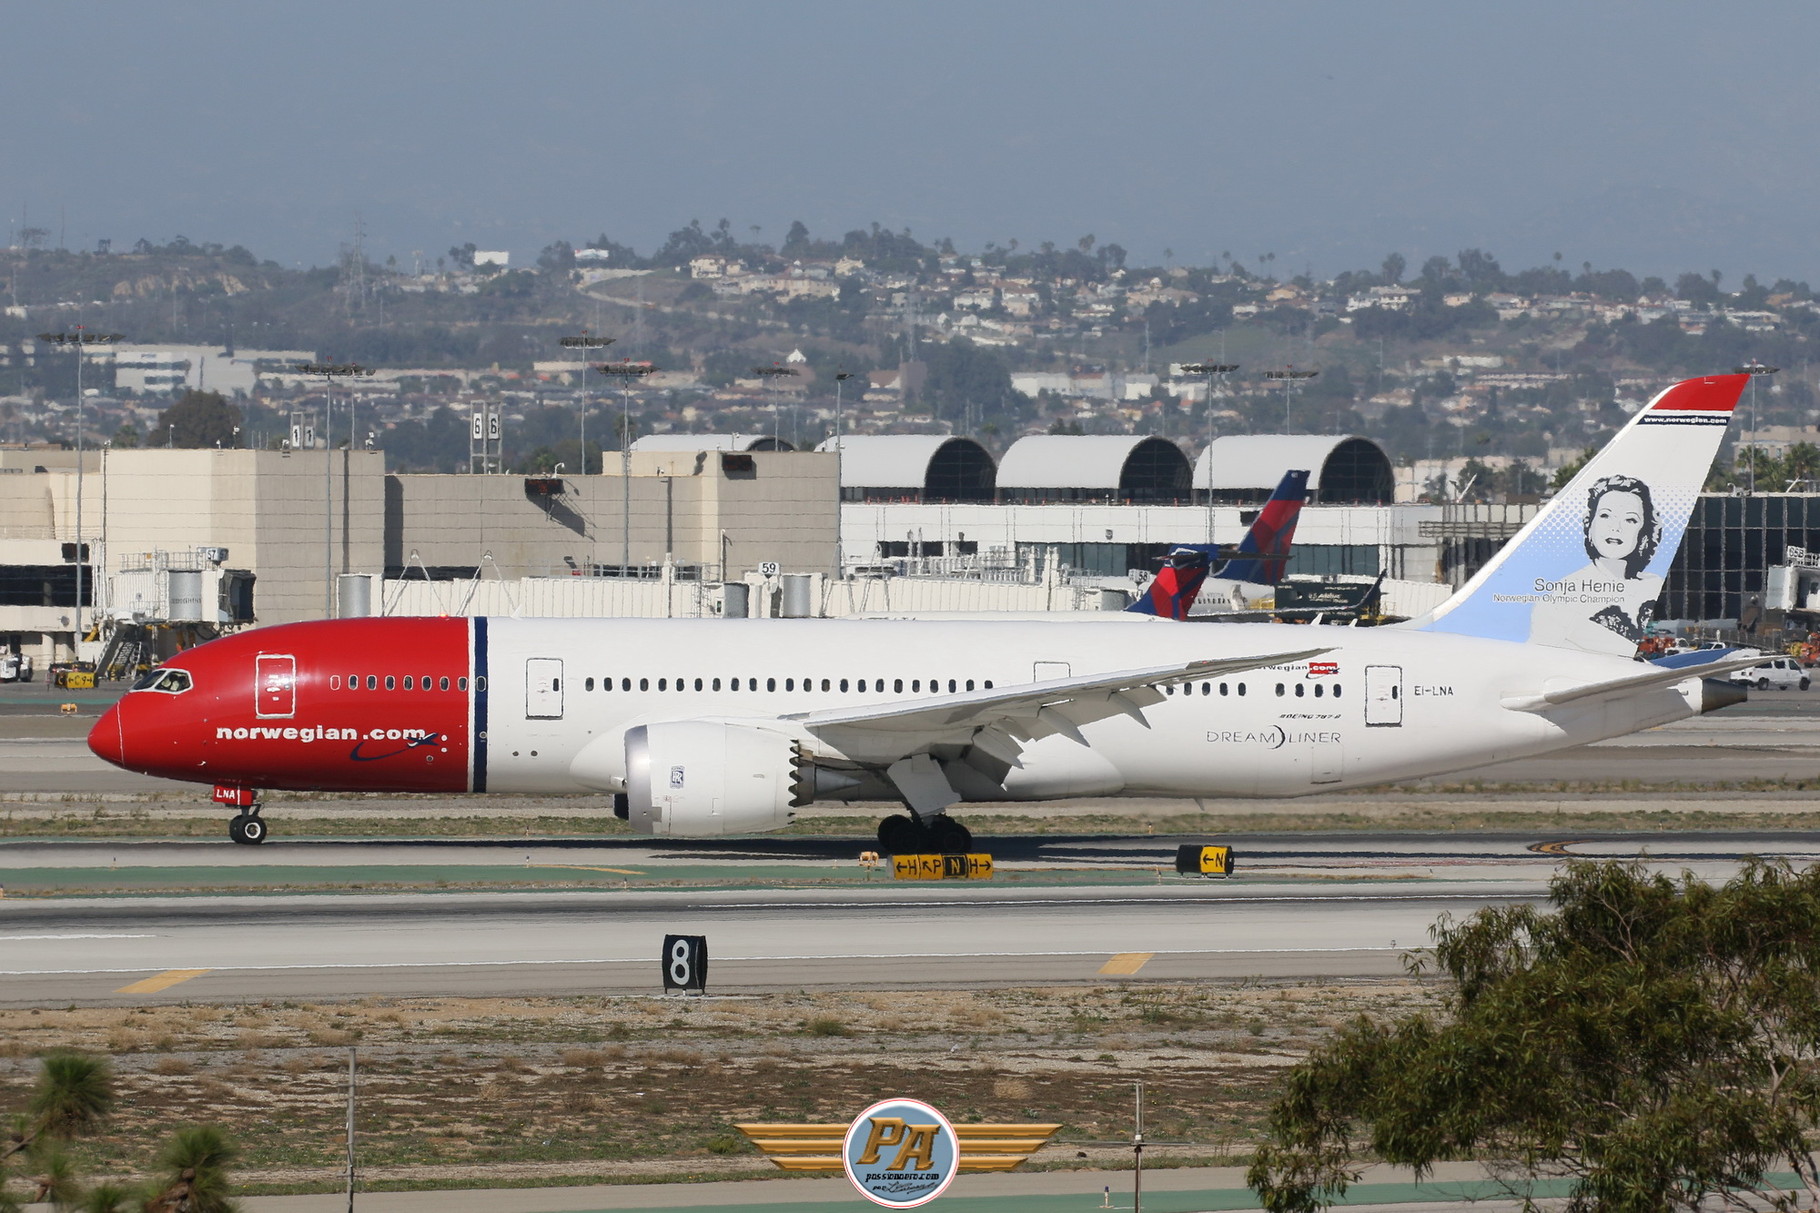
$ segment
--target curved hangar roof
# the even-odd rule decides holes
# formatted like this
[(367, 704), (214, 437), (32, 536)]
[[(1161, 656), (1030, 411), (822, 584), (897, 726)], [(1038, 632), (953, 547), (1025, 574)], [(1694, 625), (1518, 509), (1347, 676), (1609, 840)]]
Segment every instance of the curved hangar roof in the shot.
[(630, 450), (641, 452), (689, 452), (715, 450), (734, 451), (792, 451), (796, 448), (787, 441), (763, 435), (665, 433), (648, 435), (635, 439)]
[(1191, 486), (1191, 468), (1185, 455), (1172, 443), (1159, 438), (1126, 435), (1096, 436), (1035, 435), (1018, 439), (1007, 451), (999, 467), (998, 484), (1002, 500), (1052, 501), (1114, 498), (1140, 502), (1188, 499)]
[(1388, 504), (1394, 499), (1394, 478), (1390, 459), (1374, 441), (1356, 436), (1306, 435), (1234, 435), (1216, 438), (1197, 459), (1192, 476), (1195, 489), (1206, 490), (1211, 480), (1215, 501), (1242, 502), (1264, 501), (1289, 469), (1310, 470), (1309, 502), (1329, 504), (1365, 503)]
[(993, 501), (997, 469), (988, 450), (970, 438), (948, 436), (902, 435), (861, 435), (827, 439), (817, 446), (818, 451), (840, 450), (840, 480), (845, 500)]

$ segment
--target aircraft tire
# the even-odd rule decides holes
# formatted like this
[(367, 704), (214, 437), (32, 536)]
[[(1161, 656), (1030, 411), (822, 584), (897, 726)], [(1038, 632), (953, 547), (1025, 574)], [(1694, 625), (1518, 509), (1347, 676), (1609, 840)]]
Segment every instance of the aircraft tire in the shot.
[(269, 831), (263, 819), (257, 816), (249, 815), (242, 820), (239, 841), (249, 845), (256, 845), (265, 841)]
[(928, 832), (906, 814), (898, 814), (884, 818), (878, 825), (878, 839), (881, 850), (892, 855), (919, 853)]
[(933, 818), (928, 827), (931, 849), (940, 854), (965, 854), (970, 851), (972, 844), (970, 831), (958, 821), (943, 814)]
[(237, 844), (242, 844), (246, 842), (242, 829), (243, 824), (246, 819), (244, 815), (238, 815), (229, 820), (228, 831), (231, 841)]

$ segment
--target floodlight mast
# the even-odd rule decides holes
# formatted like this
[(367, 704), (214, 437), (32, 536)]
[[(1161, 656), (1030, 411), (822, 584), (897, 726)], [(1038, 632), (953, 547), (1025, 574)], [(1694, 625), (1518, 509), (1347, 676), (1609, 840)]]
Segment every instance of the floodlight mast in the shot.
[(1297, 370), (1293, 364), (1282, 370), (1264, 371), (1263, 376), (1266, 380), (1282, 382), (1285, 392), (1285, 434), (1292, 433), (1293, 429), (1290, 413), (1292, 388), (1300, 383), (1315, 378), (1320, 372), (1316, 370)]
[(1207, 379), (1206, 419), (1207, 433), (1207, 452), (1202, 456), (1207, 465), (1207, 497), (1206, 501), (1207, 543), (1214, 544), (1214, 506), (1211, 449), (1214, 439), (1213, 403), (1215, 380), (1225, 381), (1225, 377), (1238, 370), (1240, 365), (1220, 362), (1183, 363), (1181, 370), (1185, 373), (1195, 375), (1205, 375)]
[[(837, 458), (837, 502), (842, 498), (841, 469), (844, 463), (842, 390), (845, 381), (853, 377), (851, 372), (847, 372), (843, 369), (837, 369), (834, 375), (836, 390), (836, 420), (834, 448)], [(835, 571), (837, 577), (844, 577), (844, 556), (837, 509), (836, 544), (836, 560)]]
[[(581, 363), (579, 419), (580, 429), (580, 466), (582, 475), (588, 475), (588, 459), (586, 449), (586, 414), (587, 408), (586, 385), (587, 359), (584, 351)], [(591, 334), (590, 330), (584, 328), (579, 335), (562, 337), (558, 344), (565, 349), (577, 349), (585, 351), (604, 348), (616, 342), (616, 338), (607, 338)]]
[(622, 455), (622, 555), (619, 575), (623, 578), (629, 576), (630, 503), (629, 450), (629, 390), (631, 380), (657, 372), (658, 368), (650, 363), (622, 361), (618, 363), (596, 364), (595, 369), (600, 374), (621, 377), (622, 389), (621, 449)]
[[(77, 422), (76, 426), (77, 478), (74, 561), (75, 579), (75, 633), (78, 646), (84, 633), (83, 618), (83, 576), (84, 562), (83, 539), (83, 513), (85, 401), (83, 385), (83, 370), (88, 346), (113, 344), (125, 339), (121, 333), (90, 333), (85, 326), (77, 325), (73, 331), (39, 334), (39, 340), (50, 344), (74, 348), (76, 353), (76, 376)], [(76, 654), (80, 660), (80, 651), (77, 647)]]
[(1747, 458), (1747, 492), (1754, 496), (1755, 486), (1757, 411), (1757, 384), (1759, 379), (1777, 373), (1781, 368), (1762, 364), (1759, 360), (1753, 358), (1751, 362), (1734, 368), (1734, 373), (1750, 375), (1751, 398), (1749, 428), (1749, 454)]
[[(337, 378), (371, 377), (376, 371), (356, 363), (309, 362), (295, 365), (298, 373), (323, 377), (325, 391), (323, 436), (325, 457), (324, 464), (325, 503), (324, 508), (324, 567), (325, 619), (334, 618), (333, 544), (332, 535), (332, 442), (331, 434), (332, 382)], [(350, 433), (350, 449), (352, 442), (352, 427)]]
[[(774, 363), (769, 366), (753, 367), (751, 372), (762, 380), (771, 381), (787, 376), (796, 376), (799, 372), (794, 368)], [(781, 442), (778, 407), (775, 393), (772, 397), (774, 447)]]

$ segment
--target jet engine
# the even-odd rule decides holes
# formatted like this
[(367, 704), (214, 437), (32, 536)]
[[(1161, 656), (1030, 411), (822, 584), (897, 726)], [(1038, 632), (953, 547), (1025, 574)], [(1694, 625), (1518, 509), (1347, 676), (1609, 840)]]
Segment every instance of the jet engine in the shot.
[(790, 824), (795, 809), (812, 802), (815, 790), (815, 765), (805, 749), (791, 735), (765, 727), (716, 721), (675, 721), (636, 726), (625, 733), (627, 820), (632, 827), (644, 833), (680, 837), (707, 837), (778, 829)]

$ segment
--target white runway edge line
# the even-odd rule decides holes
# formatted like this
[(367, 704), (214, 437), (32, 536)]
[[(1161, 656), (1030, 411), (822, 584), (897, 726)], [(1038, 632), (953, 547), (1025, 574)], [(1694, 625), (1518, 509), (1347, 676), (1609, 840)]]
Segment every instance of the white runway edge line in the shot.
[[(425, 962), (334, 963), (269, 965), (218, 965), (184, 964), (181, 968), (207, 968), (210, 973), (231, 973), (285, 971), (412, 969), (631, 964), (649, 964), (648, 956), (541, 960), (480, 960)], [(871, 960), (1103, 957), (1113, 953), (1109, 948), (1078, 951), (1031, 952), (844, 954), (776, 956), (715, 956), (716, 964), (778, 962)], [(1423, 949), (1377, 945), (1352, 947), (1159, 950), (1154, 956), (1316, 954), (1367, 952), (1405, 952)], [(173, 966), (161, 965), (152, 967), (33, 970), (0, 970), (0, 976), (111, 975), (169, 971)]]
[(70, 934), (29, 934), (0, 936), (0, 942), (52, 940), (140, 939), (156, 937), (155, 933), (74, 933)]

